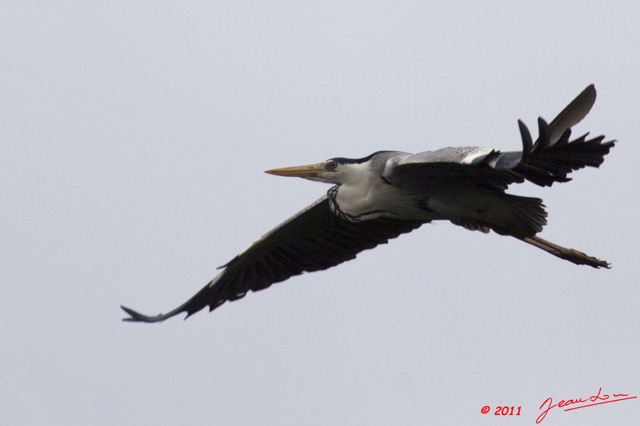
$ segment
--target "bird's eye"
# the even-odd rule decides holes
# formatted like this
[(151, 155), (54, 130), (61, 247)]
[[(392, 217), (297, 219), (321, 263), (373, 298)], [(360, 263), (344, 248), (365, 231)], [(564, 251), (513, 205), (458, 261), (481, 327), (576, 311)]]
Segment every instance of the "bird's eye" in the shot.
[(337, 162), (332, 160), (327, 162), (325, 168), (329, 170), (333, 170), (337, 168), (338, 164)]

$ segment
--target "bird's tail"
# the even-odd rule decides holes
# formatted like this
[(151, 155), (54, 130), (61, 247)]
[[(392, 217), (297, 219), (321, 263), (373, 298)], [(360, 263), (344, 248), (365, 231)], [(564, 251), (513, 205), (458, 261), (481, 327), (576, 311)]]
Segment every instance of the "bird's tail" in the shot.
[(566, 248), (553, 243), (536, 236), (532, 236), (530, 237), (516, 237), (521, 240), (545, 251), (555, 256), (579, 265), (587, 265), (596, 268), (605, 268), (610, 269), (610, 263), (571, 248)]
[(480, 194), (476, 193), (469, 199), (473, 200), (473, 205), (466, 210), (464, 217), (449, 220), (453, 223), (471, 230), (479, 230), (486, 233), (492, 230), (501, 235), (507, 235), (522, 238), (532, 236), (541, 231), (546, 224), (547, 213), (541, 199), (530, 197), (526, 197), (503, 193), (499, 194)]
[(532, 197), (526, 197), (509, 194), (501, 194), (500, 199), (493, 203), (492, 209), (486, 212), (485, 216), (489, 222), (489, 227), (497, 233), (503, 235), (522, 236), (520, 237), (532, 236), (541, 231), (546, 224), (547, 213), (541, 199)]

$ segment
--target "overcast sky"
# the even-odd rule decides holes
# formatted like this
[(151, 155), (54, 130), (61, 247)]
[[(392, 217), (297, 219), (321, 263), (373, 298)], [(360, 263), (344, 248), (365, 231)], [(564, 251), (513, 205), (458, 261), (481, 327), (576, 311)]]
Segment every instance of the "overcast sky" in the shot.
[[(640, 2), (476, 2), (328, 1), (316, 2), (0, 1), (0, 423), (10, 425), (354, 425), (499, 424), (534, 425), (544, 400), (588, 398), (598, 392), (640, 395), (640, 328), (639, 237), (640, 9)], [(550, 120), (590, 82), (599, 90), (596, 105), (575, 133), (604, 134), (619, 141), (601, 168), (574, 172), (572, 182), (542, 189), (530, 184), (511, 186), (510, 193), (543, 197), (550, 216), (542, 237), (611, 261), (612, 270), (597, 270), (563, 261), (511, 238), (471, 232), (444, 222), (428, 225), (331, 270), (300, 276), (215, 310), (154, 325), (124, 323), (120, 303), (150, 314), (168, 311), (188, 299), (217, 273), (216, 269), (269, 229), (321, 196), (329, 186), (263, 174), (266, 169), (316, 162), (335, 156), (362, 157), (382, 148), (416, 152), (458, 145), (478, 145), (513, 150), (521, 148), (516, 120), (522, 118), (533, 131), (539, 114)], [(575, 410), (552, 409), (542, 425), (632, 425), (640, 416), (640, 398)], [(495, 418), (496, 406), (521, 406), (521, 416)]]

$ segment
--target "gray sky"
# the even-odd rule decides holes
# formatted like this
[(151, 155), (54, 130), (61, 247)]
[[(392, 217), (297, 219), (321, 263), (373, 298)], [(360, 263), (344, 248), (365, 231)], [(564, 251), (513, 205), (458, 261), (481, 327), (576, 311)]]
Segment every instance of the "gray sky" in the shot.
[[(440, 2), (64, 2), (0, 2), (0, 279), (0, 423), (37, 425), (150, 424), (223, 425), (534, 424), (544, 399), (588, 398), (602, 387), (604, 393), (640, 394), (640, 294), (638, 279), (638, 135), (640, 82), (640, 4), (634, 2)], [(153, 325), (122, 323), (121, 303), (153, 315), (173, 308), (197, 292), (223, 264), (256, 238), (321, 195), (329, 186), (262, 174), (265, 169), (320, 161), (334, 156), (361, 157), (381, 148), (417, 152), (455, 145), (479, 145), (511, 150), (521, 147), (516, 121), (520, 117), (534, 130), (538, 115), (551, 119), (590, 82), (599, 90), (597, 104), (576, 132), (603, 133), (620, 141), (601, 168), (578, 171), (572, 182), (542, 189), (529, 185), (512, 186), (511, 193), (544, 197), (550, 216), (542, 237), (612, 261), (614, 269), (606, 271), (572, 265), (510, 238), (473, 233), (446, 223), (431, 224), (329, 271), (300, 276), (215, 311)], [(569, 411), (553, 408), (542, 425), (637, 424), (640, 399)], [(522, 406), (520, 417), (499, 420), (493, 414), (497, 405)], [(488, 404), (491, 414), (479, 413)]]

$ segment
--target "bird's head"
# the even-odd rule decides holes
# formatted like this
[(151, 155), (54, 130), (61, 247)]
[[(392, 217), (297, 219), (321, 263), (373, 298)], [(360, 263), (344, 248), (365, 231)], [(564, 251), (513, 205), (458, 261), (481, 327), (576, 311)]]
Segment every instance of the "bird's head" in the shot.
[(365, 157), (357, 159), (338, 157), (332, 158), (320, 163), (301, 166), (283, 168), (268, 170), (265, 173), (281, 176), (286, 176), (301, 177), (310, 180), (332, 184), (343, 185), (363, 185), (366, 181), (369, 185), (380, 179), (383, 174), (388, 159), (403, 153), (398, 151), (379, 151)]
[(309, 180), (333, 184), (342, 184), (349, 180), (354, 174), (356, 163), (353, 163), (346, 159), (337, 158), (333, 158), (320, 163), (300, 166), (273, 169), (265, 171), (265, 173), (281, 176), (296, 177), (304, 178)]

